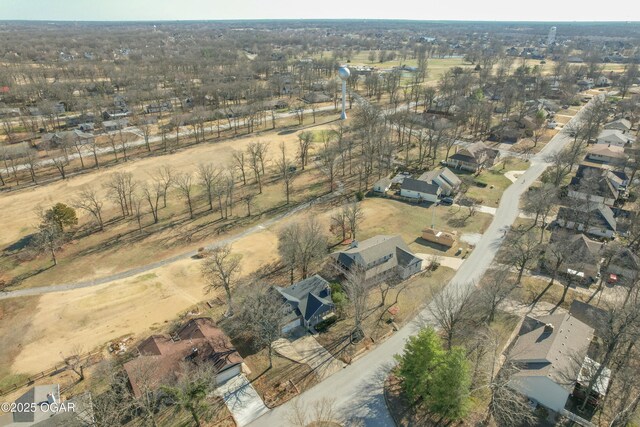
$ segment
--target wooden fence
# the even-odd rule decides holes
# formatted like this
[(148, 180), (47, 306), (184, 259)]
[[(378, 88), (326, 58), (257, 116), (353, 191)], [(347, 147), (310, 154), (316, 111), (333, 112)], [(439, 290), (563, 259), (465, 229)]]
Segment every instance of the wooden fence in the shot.
[[(45, 377), (54, 375), (54, 374), (62, 372), (69, 369), (68, 365), (64, 364), (57, 365), (52, 368), (35, 374), (20, 382), (15, 383), (8, 387), (0, 390), (0, 396), (6, 395), (12, 392), (25, 386), (32, 385), (36, 381)], [(81, 359), (86, 362), (89, 361), (94, 356), (101, 354), (101, 351), (95, 351), (82, 356)], [(89, 367), (90, 365), (84, 365)]]

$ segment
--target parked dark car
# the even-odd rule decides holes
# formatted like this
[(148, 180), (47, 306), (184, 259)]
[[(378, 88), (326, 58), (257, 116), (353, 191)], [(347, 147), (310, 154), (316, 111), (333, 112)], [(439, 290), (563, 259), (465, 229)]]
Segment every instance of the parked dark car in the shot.
[(440, 204), (445, 205), (452, 205), (454, 201), (453, 198), (449, 197), (445, 197), (440, 200)]

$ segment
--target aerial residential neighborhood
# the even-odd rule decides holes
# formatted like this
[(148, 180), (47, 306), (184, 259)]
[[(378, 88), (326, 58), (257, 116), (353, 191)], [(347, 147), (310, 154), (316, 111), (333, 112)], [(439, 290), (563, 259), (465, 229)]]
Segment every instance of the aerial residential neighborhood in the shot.
[(502, 6), (497, 1), (431, 5), (407, 0), (396, 5), (329, 2), (321, 7), (268, 3), (114, 1), (107, 4), (5, 0), (0, 9), (0, 206), (0, 426), (308, 427), (375, 426), (548, 426), (619, 427), (640, 425), (640, 175), (640, 27), (636, 10), (606, 5), (596, 11), (582, 3)]

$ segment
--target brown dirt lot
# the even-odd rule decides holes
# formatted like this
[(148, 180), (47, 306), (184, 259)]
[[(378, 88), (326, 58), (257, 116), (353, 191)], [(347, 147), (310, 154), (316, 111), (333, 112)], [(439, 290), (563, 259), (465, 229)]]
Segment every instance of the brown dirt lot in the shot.
[[(164, 329), (181, 314), (186, 312), (199, 302), (213, 299), (221, 294), (205, 294), (199, 271), (199, 262), (188, 258), (139, 276), (94, 287), (44, 295), (30, 299), (23, 298), (6, 300), (6, 304), (17, 304), (12, 323), (0, 322), (0, 337), (10, 337), (11, 346), (0, 346), (0, 362), (11, 369), (9, 373), (31, 373), (46, 369), (60, 362), (60, 354), (68, 354), (79, 345), (86, 351), (101, 347), (111, 340), (130, 334), (140, 338), (156, 330)], [(379, 233), (400, 234), (414, 249), (422, 246), (411, 242), (418, 237), (421, 229), (429, 222), (431, 217), (429, 209), (386, 199), (373, 198), (364, 200), (365, 218), (362, 224), (359, 238), (365, 238)], [(249, 274), (262, 267), (277, 260), (277, 232), (286, 222), (299, 220), (310, 212), (302, 212), (287, 218), (278, 224), (238, 240), (233, 246), (233, 251), (243, 255), (243, 274)], [(328, 229), (328, 219), (332, 210), (319, 205), (312, 213), (317, 213)], [(476, 219), (486, 225), (490, 219), (478, 214), (466, 227), (477, 228)], [(414, 310), (401, 300), (403, 314), (407, 315)], [(423, 301), (410, 290), (404, 296), (415, 301)], [(447, 207), (438, 207), (443, 218), (449, 214)], [(434, 277), (449, 270), (440, 267)], [(450, 274), (445, 274), (438, 282), (446, 282)]]
[[(251, 225), (266, 211), (270, 216), (287, 209), (282, 184), (268, 170), (262, 193), (256, 197), (251, 219), (246, 218), (246, 205), (238, 200), (234, 207), (234, 217), (220, 222), (218, 211), (208, 211), (202, 190), (198, 189), (195, 205), (196, 218), (189, 221), (184, 203), (175, 192), (169, 194), (169, 207), (160, 211), (160, 224), (151, 224), (150, 214), (145, 215), (142, 220), (144, 231), (139, 233), (135, 219), (119, 219), (119, 209), (109, 202), (105, 203), (104, 217), (107, 224), (104, 232), (92, 234), (67, 244), (59, 254), (59, 265), (54, 269), (44, 270), (51, 265), (48, 256), (43, 255), (33, 260), (27, 260), (15, 254), (0, 258), (0, 269), (4, 270), (5, 279), (20, 277), (13, 286), (30, 287), (90, 279), (131, 268), (197, 248), (216, 239), (233, 227), (237, 231)], [(244, 149), (252, 141), (270, 141), (270, 157), (277, 157), (279, 142), (285, 142), (289, 157), (293, 158), (297, 150), (297, 131), (283, 135), (272, 133), (242, 137), (227, 141), (205, 144), (159, 158), (148, 158), (124, 163), (47, 185), (6, 194), (0, 198), (0, 206), (5, 212), (6, 228), (0, 235), (0, 244), (6, 247), (35, 231), (37, 220), (35, 207), (39, 205), (47, 207), (59, 201), (70, 203), (83, 186), (88, 185), (106, 194), (101, 185), (111, 173), (118, 171), (132, 172), (136, 180), (145, 181), (161, 165), (171, 165), (175, 172), (194, 171), (198, 162), (211, 162), (220, 167), (230, 163), (232, 149)], [(293, 204), (327, 192), (324, 177), (312, 163), (293, 183), (291, 198)], [(258, 192), (251, 176), (247, 189), (241, 186), (236, 190), (236, 200), (244, 191)], [(81, 228), (90, 226), (90, 218), (83, 212), (78, 212)], [(313, 129), (330, 127), (320, 124)], [(31, 272), (45, 270), (35, 276)]]

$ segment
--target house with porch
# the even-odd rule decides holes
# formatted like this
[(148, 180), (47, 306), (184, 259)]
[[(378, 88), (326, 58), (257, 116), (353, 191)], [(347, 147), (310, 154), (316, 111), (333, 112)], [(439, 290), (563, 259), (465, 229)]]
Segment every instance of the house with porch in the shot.
[(354, 240), (349, 249), (332, 253), (331, 256), (338, 269), (344, 273), (362, 276), (365, 281), (372, 284), (378, 283), (386, 280), (399, 278), (403, 280), (421, 271), (422, 259), (416, 257), (399, 235), (379, 235), (360, 242)]
[(456, 146), (456, 152), (445, 162), (447, 166), (458, 169), (466, 170), (472, 172), (476, 172), (487, 167), (491, 167), (499, 155), (499, 151), (489, 148), (483, 142), (479, 141), (463, 147)]
[(275, 287), (274, 289), (279, 293), (290, 308), (286, 315), (286, 318), (282, 329), (285, 333), (297, 327), (301, 326), (312, 331), (315, 326), (319, 323), (335, 314), (335, 306), (332, 299), (330, 285), (325, 279), (317, 274), (287, 287)]

